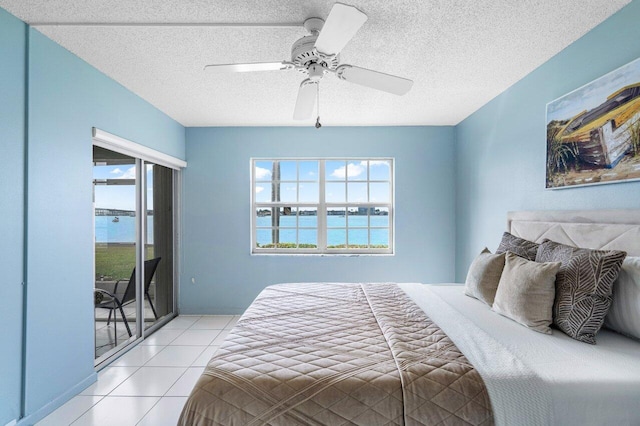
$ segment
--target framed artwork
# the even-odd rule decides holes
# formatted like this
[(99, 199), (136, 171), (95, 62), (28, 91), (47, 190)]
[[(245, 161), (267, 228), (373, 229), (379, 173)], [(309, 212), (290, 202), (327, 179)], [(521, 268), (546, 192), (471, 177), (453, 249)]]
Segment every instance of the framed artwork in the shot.
[(546, 111), (547, 150), (546, 167), (546, 188), (554, 189), (597, 184), (613, 183), (632, 180), (640, 180), (640, 58), (615, 70), (547, 104)]

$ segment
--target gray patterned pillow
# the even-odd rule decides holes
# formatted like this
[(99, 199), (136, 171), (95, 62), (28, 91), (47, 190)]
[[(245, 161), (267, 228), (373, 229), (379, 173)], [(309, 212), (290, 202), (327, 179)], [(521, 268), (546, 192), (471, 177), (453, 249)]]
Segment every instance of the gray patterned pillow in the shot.
[(508, 251), (528, 260), (532, 261), (536, 261), (536, 255), (539, 245), (539, 244), (513, 235), (508, 232), (504, 232), (502, 239), (496, 252), (497, 255)]
[(574, 339), (587, 343), (596, 344), (595, 336), (602, 326), (611, 305), (613, 283), (617, 277), (626, 254), (622, 251), (602, 251), (573, 247), (547, 240), (539, 246), (536, 258), (536, 262), (545, 262), (558, 261), (562, 263), (556, 279), (556, 295), (554, 305), (554, 322), (561, 330)]

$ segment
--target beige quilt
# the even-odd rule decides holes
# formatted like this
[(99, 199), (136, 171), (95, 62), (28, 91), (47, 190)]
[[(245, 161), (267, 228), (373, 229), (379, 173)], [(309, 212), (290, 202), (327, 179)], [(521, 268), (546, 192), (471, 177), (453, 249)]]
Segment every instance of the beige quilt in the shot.
[(243, 315), (207, 367), (194, 388), (182, 412), (179, 425), (492, 425), (493, 421), (490, 401), (482, 378), (449, 338), (394, 284), (345, 284), (306, 283), (273, 285), (265, 289)]

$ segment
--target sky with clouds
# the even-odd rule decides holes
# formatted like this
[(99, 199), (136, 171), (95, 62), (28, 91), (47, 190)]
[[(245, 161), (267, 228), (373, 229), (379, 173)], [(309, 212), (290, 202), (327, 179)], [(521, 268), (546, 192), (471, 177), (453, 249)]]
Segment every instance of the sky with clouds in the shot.
[[(390, 169), (388, 161), (332, 161), (325, 162), (326, 190), (326, 201), (338, 203), (345, 202), (389, 201), (389, 177)], [(281, 200), (285, 202), (317, 202), (319, 198), (319, 161), (281, 161)], [(135, 185), (95, 185), (95, 207), (135, 211)], [(256, 200), (260, 202), (270, 201), (271, 195), (272, 161), (258, 161), (255, 168), (256, 188)], [(114, 165), (110, 166), (94, 166), (94, 179), (135, 179), (136, 169), (135, 165)], [(148, 205), (152, 204), (152, 165), (147, 165), (147, 179)], [(370, 182), (370, 200), (367, 193), (367, 174), (371, 181), (382, 181), (380, 182)]]
[(583, 111), (593, 109), (606, 101), (608, 96), (620, 89), (628, 85), (635, 84), (640, 82), (640, 58), (634, 61), (560, 98), (551, 102), (547, 106), (547, 123), (553, 120), (565, 120), (573, 117)]
[[(381, 160), (369, 161), (341, 161), (327, 160), (325, 164), (325, 177), (326, 201), (330, 203), (357, 202), (366, 202), (371, 201), (388, 202), (390, 191), (389, 175), (390, 171), (389, 162)], [(318, 202), (319, 194), (318, 173), (319, 161), (280, 161), (280, 173), (281, 187), (280, 199), (284, 202)], [(256, 202), (267, 202), (271, 200), (271, 184), (273, 163), (269, 161), (257, 161), (255, 170), (256, 186)], [(372, 181), (382, 181), (369, 183), (370, 194), (367, 193), (367, 177)]]
[[(95, 185), (95, 208), (107, 208), (134, 211), (136, 202), (135, 197), (135, 185)], [(135, 165), (114, 165), (112, 166), (94, 166), (94, 179), (100, 180), (107, 179), (135, 179), (136, 175), (136, 169)], [(153, 187), (153, 165), (147, 165), (147, 204), (151, 205), (152, 201)]]

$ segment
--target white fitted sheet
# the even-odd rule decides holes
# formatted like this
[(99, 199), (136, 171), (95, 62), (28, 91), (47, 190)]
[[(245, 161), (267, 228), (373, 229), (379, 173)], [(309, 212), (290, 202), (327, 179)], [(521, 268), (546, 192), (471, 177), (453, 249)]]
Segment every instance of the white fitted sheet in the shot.
[(454, 284), (431, 285), (417, 284), (398, 284), (453, 341), (483, 377), (491, 399), (497, 425), (640, 425), (640, 342), (607, 330), (602, 330), (597, 336), (597, 345), (590, 345), (572, 339), (555, 328), (552, 335), (545, 335), (526, 328), (507, 318), (495, 313), (484, 303), (463, 294), (463, 286)]

